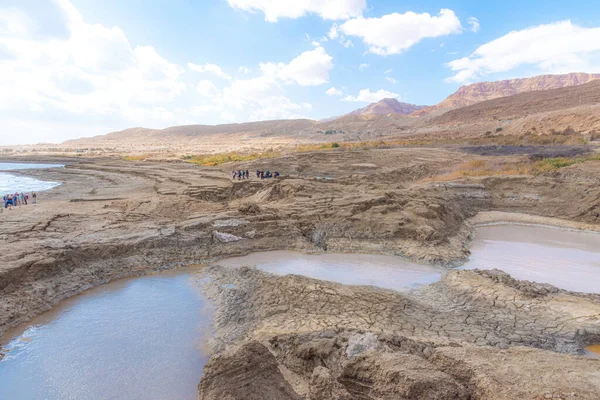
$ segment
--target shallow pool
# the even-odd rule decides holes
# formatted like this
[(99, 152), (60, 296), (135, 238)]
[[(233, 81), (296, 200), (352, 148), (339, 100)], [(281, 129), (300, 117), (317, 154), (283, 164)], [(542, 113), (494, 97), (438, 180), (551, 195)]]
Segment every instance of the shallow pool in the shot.
[(242, 257), (230, 258), (219, 261), (220, 265), (232, 267), (246, 266), (255, 266), (262, 270), (280, 275), (297, 274), (319, 279), (334, 281), (345, 284), (356, 285), (371, 285), (391, 289), (403, 291), (434, 282), (440, 279), (443, 268), (414, 263), (395, 256), (358, 254), (334, 254), (330, 253), (315, 255), (311, 255), (290, 251), (272, 251), (270, 252), (258, 252)]
[(93, 289), (62, 303), (56, 309), (37, 318), (23, 330), (11, 332), (8, 336), (16, 336), (7, 346), (7, 355), (0, 363), (0, 399), (99, 399), (141, 399), (152, 400), (197, 398), (197, 388), (207, 357), (202, 347), (203, 341), (209, 333), (212, 317), (210, 306), (200, 294), (193, 273), (189, 271), (180, 271), (119, 281)]
[(600, 293), (600, 234), (578, 231), (531, 226), (501, 225), (478, 228), (471, 250), (472, 254), (469, 261), (461, 268), (468, 269), (478, 268), (483, 269), (499, 268), (517, 279), (548, 283), (566, 290), (594, 293)]

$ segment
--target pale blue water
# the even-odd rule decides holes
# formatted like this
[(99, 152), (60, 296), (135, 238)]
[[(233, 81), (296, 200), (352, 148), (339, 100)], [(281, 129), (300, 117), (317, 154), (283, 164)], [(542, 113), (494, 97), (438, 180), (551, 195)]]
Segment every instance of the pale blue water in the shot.
[(561, 289), (591, 293), (600, 293), (600, 234), (543, 227), (529, 226), (504, 225), (477, 228), (475, 239), (472, 246), (470, 260), (460, 269), (488, 269), (497, 268), (510, 274), (513, 278), (551, 284)]
[(134, 399), (155, 400), (174, 399), (191, 400), (197, 398), (197, 389), (207, 357), (202, 348), (204, 338), (211, 325), (212, 312), (198, 290), (193, 274), (180, 272), (119, 281), (94, 289), (63, 303), (56, 309), (37, 318), (7, 346), (10, 350), (0, 364), (0, 399), (13, 400), (28, 399), (68, 400)]
[(0, 162), (0, 171), (22, 170), (25, 169), (37, 169), (54, 168), (65, 167), (61, 164), (47, 164), (25, 163), (4, 163)]
[(414, 263), (395, 256), (381, 255), (328, 253), (316, 255), (311, 255), (290, 251), (269, 251), (252, 253), (246, 256), (226, 259), (219, 261), (220, 265), (232, 267), (247, 266), (255, 266), (264, 271), (280, 275), (295, 274), (352, 285), (369, 285), (401, 291), (413, 289), (419, 286), (435, 282), (439, 280), (444, 269), (437, 267)]
[(61, 184), (57, 182), (42, 181), (34, 178), (14, 175), (7, 173), (1, 171), (6, 171), (30, 169), (37, 169), (56, 168), (63, 167), (63, 165), (57, 164), (39, 164), (17, 163), (0, 163), (0, 193), (0, 198), (9, 193), (22, 192), (41, 191), (48, 190)]

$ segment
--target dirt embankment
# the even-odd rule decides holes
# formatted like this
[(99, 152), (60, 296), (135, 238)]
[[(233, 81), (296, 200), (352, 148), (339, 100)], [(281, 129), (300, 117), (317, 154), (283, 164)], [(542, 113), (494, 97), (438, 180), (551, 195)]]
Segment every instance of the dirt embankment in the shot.
[[(405, 399), (424, 398), (439, 399), (576, 398), (595, 399), (600, 393), (597, 371), (600, 361), (566, 354), (581, 354), (583, 346), (600, 339), (600, 297), (566, 292), (550, 286), (514, 280), (500, 271), (455, 271), (447, 274), (439, 283), (428, 286), (415, 293), (404, 294), (372, 287), (347, 286), (298, 276), (275, 276), (250, 268), (232, 270), (213, 266), (207, 271), (213, 279), (207, 290), (217, 305), (215, 348), (217, 353), (205, 368), (205, 374), (199, 387), (200, 399), (235, 398), (261, 398), (261, 393), (276, 392), (273, 398), (290, 399)], [(233, 369), (234, 365), (246, 367)]]

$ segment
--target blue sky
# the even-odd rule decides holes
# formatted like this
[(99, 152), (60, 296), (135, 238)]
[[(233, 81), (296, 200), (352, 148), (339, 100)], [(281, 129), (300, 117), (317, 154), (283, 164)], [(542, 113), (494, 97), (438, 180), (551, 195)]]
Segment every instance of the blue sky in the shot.
[(385, 97), (395, 97), (404, 102), (427, 105), (438, 103), (462, 85), (478, 81), (532, 76), (544, 73), (600, 72), (600, 9), (595, 1), (515, 1), (493, 2), (471, 1), (303, 0), (0, 0), (0, 145), (22, 143), (55, 142), (137, 126), (160, 128), (181, 124), (211, 124), (269, 119), (306, 117), (316, 119), (339, 115)]

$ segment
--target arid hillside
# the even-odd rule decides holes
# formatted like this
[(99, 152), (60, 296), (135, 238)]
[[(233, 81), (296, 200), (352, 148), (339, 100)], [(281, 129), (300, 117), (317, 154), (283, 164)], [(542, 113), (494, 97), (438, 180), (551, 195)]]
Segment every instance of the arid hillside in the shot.
[(511, 96), (522, 93), (536, 91), (548, 90), (581, 85), (596, 79), (600, 78), (600, 74), (578, 73), (570, 73), (563, 75), (545, 75), (528, 78), (507, 80), (492, 82), (482, 82), (460, 87), (456, 92), (440, 103), (436, 105), (424, 108), (414, 113), (413, 116), (424, 116), (436, 112), (441, 112), (467, 106), (492, 99)]
[(523, 93), (508, 97), (499, 98), (482, 102), (450, 111), (432, 120), (432, 124), (461, 123), (466, 123), (479, 120), (500, 119), (509, 119), (523, 117), (528, 115), (568, 109), (584, 106), (593, 105), (600, 103), (600, 80), (596, 80), (580, 86), (529, 92)]
[(391, 114), (408, 115), (414, 112), (422, 109), (426, 107), (407, 103), (400, 102), (393, 98), (386, 98), (377, 102), (369, 104), (369, 105), (363, 108), (352, 111), (349, 115), (386, 115)]
[(277, 135), (282, 136), (289, 135), (316, 125), (316, 121), (304, 119), (296, 120), (275, 120), (234, 124), (212, 125), (194, 125), (176, 126), (163, 129), (152, 129), (137, 127), (88, 138), (77, 139), (64, 142), (65, 146), (108, 146), (112, 145), (145, 143), (147, 145), (159, 145), (167, 141), (185, 140), (187, 142), (197, 140), (206, 140), (207, 136), (216, 135), (221, 136), (234, 135), (241, 137), (252, 137)]

